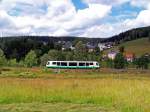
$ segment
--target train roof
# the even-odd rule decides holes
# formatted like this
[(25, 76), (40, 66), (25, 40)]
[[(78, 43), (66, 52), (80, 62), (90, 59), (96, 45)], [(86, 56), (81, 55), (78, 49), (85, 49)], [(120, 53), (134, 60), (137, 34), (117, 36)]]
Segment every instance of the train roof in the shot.
[(47, 61), (50, 62), (98, 62), (96, 61)]

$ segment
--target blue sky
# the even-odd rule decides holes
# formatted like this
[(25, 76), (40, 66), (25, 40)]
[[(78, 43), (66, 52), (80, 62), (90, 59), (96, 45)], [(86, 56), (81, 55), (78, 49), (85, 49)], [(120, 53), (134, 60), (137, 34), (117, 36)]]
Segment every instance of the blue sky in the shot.
[(97, 37), (106, 38), (120, 33), (121, 32), (134, 28), (146, 26), (150, 25), (150, 0), (0, 0), (0, 36), (21, 35), (37, 35), (60, 36), (71, 36), (90, 37), (92, 38)]

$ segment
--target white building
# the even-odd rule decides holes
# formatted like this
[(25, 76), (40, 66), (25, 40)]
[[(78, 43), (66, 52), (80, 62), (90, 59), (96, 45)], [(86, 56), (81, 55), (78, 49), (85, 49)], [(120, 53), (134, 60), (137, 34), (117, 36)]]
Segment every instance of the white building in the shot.
[(118, 53), (114, 51), (112, 51), (108, 53), (108, 58), (112, 60), (114, 60), (116, 56)]
[(107, 49), (107, 46), (105, 46), (105, 43), (99, 43), (98, 46), (101, 52), (102, 51), (104, 50)]

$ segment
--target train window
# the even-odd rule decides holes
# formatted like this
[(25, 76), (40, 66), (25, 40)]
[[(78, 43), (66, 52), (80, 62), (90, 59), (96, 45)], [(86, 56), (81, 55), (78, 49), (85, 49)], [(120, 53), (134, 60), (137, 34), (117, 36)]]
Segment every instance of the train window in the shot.
[(53, 65), (56, 65), (56, 62), (52, 62)]
[(79, 66), (85, 66), (85, 63), (79, 63)]
[(57, 66), (60, 66), (61, 65), (60, 62), (57, 62)]
[(69, 66), (77, 66), (77, 63), (75, 62), (71, 62), (70, 61)]
[(97, 66), (100, 64), (96, 63)]
[(93, 65), (93, 63), (90, 63), (90, 65)]
[(89, 66), (89, 63), (86, 63), (86, 66)]
[(67, 66), (67, 62), (61, 62), (61, 66)]

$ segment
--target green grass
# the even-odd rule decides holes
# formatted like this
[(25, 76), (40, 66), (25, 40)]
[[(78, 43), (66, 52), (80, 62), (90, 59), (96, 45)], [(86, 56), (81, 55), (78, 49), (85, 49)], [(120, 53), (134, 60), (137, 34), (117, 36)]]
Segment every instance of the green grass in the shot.
[(121, 46), (124, 46), (125, 47), (125, 51), (135, 53), (135, 55), (140, 56), (146, 53), (150, 53), (150, 41), (149, 43), (148, 38), (144, 38), (135, 40), (132, 41), (126, 42), (122, 44), (121, 44), (118, 46), (106, 51), (107, 52), (111, 50), (119, 50), (117, 49)]
[[(55, 74), (51, 71), (49, 74), (48, 70), (37, 68), (28, 69), (26, 68), (9, 68), (3, 69), (0, 80), (0, 112), (16, 112), (20, 111), (29, 112), (49, 112), (47, 111), (56, 112), (87, 112), (115, 112), (149, 112), (150, 108), (150, 80), (149, 71), (141, 71), (136, 76), (137, 71), (130, 71), (126, 72), (120, 71), (121, 72), (114, 71), (109, 74), (103, 70), (99, 71), (89, 71), (71, 70), (69, 71), (65, 70), (59, 74)], [(29, 75), (29, 77), (25, 77), (25, 75)], [(20, 76), (19, 74), (25, 74)], [(8, 75), (4, 77), (7, 73)]]

